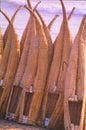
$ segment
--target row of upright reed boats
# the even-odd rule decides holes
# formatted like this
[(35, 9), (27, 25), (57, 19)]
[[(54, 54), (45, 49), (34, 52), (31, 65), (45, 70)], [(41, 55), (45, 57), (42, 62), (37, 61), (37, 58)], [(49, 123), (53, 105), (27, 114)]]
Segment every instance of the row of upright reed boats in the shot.
[[(69, 16), (67, 16), (66, 11), (64, 4), (62, 0), (60, 0), (62, 7), (63, 14), (63, 18), (59, 32), (53, 44), (50, 32), (50, 30), (54, 21), (58, 16), (57, 14), (51, 21), (47, 26), (40, 13), (37, 11), (37, 7), (40, 3), (39, 1), (33, 10), (29, 0), (27, 0), (28, 6), (20, 6), (16, 11), (10, 20), (6, 14), (0, 8), (0, 11), (5, 17), (8, 20), (9, 24), (6, 29), (5, 33), (2, 36), (1, 27), (0, 30), (0, 118), (3, 118), (16, 121), (22, 123), (36, 126), (35, 125), (47, 127), (51, 129), (62, 130), (86, 130), (86, 15), (84, 15), (82, 20), (77, 34), (73, 43), (72, 37), (69, 25), (68, 23), (74, 10), (74, 7)], [(30, 16), (27, 23), (20, 41), (18, 40), (18, 36), (13, 24), (17, 14), (22, 8), (26, 8), (30, 12)]]

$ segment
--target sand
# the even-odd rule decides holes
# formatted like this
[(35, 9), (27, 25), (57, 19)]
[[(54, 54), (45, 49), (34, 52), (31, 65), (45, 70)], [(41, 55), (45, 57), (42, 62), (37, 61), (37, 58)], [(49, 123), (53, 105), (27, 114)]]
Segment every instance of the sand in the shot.
[(4, 120), (0, 120), (0, 130), (49, 130), (49, 129), (37, 127), (30, 126), (16, 123), (11, 121)]

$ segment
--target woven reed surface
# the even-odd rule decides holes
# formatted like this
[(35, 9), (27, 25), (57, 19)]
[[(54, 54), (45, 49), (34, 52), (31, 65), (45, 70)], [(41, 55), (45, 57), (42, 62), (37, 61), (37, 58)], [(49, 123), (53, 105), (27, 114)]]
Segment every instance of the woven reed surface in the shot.
[(15, 123), (11, 121), (7, 122), (9, 121), (4, 120), (0, 120), (0, 130), (48, 130), (50, 129), (36, 127), (26, 125), (22, 125), (17, 123)]

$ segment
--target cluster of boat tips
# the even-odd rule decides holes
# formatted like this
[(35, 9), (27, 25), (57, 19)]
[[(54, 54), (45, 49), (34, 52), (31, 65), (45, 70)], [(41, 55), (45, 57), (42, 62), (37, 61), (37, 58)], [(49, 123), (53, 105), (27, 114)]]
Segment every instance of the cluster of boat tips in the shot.
[[(22, 123), (31, 125), (35, 125), (47, 127), (51, 129), (62, 130), (86, 130), (86, 15), (83, 16), (78, 32), (73, 43), (70, 28), (68, 22), (73, 12), (74, 8), (73, 9), (69, 16), (67, 16), (66, 11), (64, 4), (62, 0), (60, 0), (62, 7), (63, 14), (63, 18), (59, 32), (54, 42), (52, 40), (50, 33), (51, 26), (58, 15), (57, 14), (47, 27), (45, 22), (40, 14), (36, 9), (40, 2), (39, 1), (33, 10), (29, 0), (27, 0), (28, 6), (20, 6), (16, 11), (10, 20), (4, 11), (0, 9), (0, 13), (2, 13), (8, 21), (9, 23), (3, 36), (0, 27), (0, 118), (3, 118), (16, 121)], [(30, 12), (30, 16), (27, 23), (20, 41), (18, 40), (18, 36), (13, 24), (15, 17), (18, 12), (21, 8), (26, 8)]]

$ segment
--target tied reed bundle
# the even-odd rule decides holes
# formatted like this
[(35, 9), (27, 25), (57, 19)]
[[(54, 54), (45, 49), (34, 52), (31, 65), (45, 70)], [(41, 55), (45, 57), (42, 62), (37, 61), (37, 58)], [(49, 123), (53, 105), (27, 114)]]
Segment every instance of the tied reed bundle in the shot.
[[(3, 47), (4, 50), (3, 51), (2, 60), (0, 66), (0, 83), (1, 81), (0, 88), (0, 97), (1, 97), (3, 90), (2, 86), (4, 77), (7, 69), (8, 59), (9, 59), (10, 49), (11, 39), (12, 41), (11, 36), (12, 29), (10, 29), (8, 35), (8, 37), (5, 48)], [(6, 17), (7, 21), (9, 22), (11, 26), (13, 26), (11, 22), (7, 16)], [(5, 14), (1, 9), (0, 11), (4, 16)], [(3, 46), (4, 46), (4, 45), (3, 44)]]
[[(19, 103), (18, 102), (18, 106), (15, 113), (15, 118), (17, 118), (19, 113), (20, 113), (19, 117), (19, 122), (22, 122), (22, 118), (24, 113), (27, 113), (29, 108), (26, 110), (27, 109), (23, 110), (25, 109), (23, 108), (27, 106), (28, 107), (27, 105), (29, 101), (28, 97), (31, 98), (30, 96), (31, 94), (29, 93), (31, 84), (32, 84), (34, 78), (36, 71), (35, 73), (36, 69), (37, 63), (36, 63), (38, 59), (37, 57), (38, 53), (38, 44), (36, 36), (35, 25), (34, 21), (31, 22), (32, 27), (31, 25), (31, 30), (33, 30), (29, 33), (32, 34), (31, 37), (31, 42), (28, 55), (27, 60), (27, 62), (24, 74), (22, 78), (22, 80), (20, 84), (20, 86), (21, 86), (25, 89), (23, 90), (22, 91), (22, 92), (20, 96), (20, 97), (19, 101), (20, 103), (23, 95), (23, 98), (22, 105)], [(34, 7), (36, 8), (40, 2)], [(26, 102), (26, 103), (23, 104), (23, 102)], [(31, 15), (32, 20), (33, 20), (32, 16)], [(31, 7), (30, 3), (29, 6)], [(23, 105), (25, 104), (26, 104), (25, 106)], [(35, 61), (34, 59), (35, 56)], [(20, 112), (19, 111), (20, 108)], [(28, 98), (28, 101), (27, 100)]]
[[(21, 49), (21, 53), (22, 55), (23, 46), (25, 42), (25, 40), (27, 36), (28, 32), (27, 33), (28, 30), (30, 18), (29, 19), (26, 26), (22, 35), (21, 42), (20, 43), (21, 47), (20, 51)], [(41, 2), (40, 0), (35, 6), (33, 10), (35, 10)], [(32, 8), (30, 2), (27, 0), (28, 6), (30, 8)]]
[[(72, 43), (72, 39), (70, 29), (69, 27), (67, 18), (66, 13), (65, 7), (63, 1), (61, 0), (61, 3), (63, 11), (63, 16), (65, 27), (65, 31), (64, 38), (63, 42), (64, 42), (62, 54), (62, 58), (60, 71), (59, 76), (57, 81), (57, 85), (55, 86), (57, 86), (57, 90), (59, 90), (59, 87), (61, 91), (63, 91), (63, 92), (61, 92), (60, 91), (59, 96), (54, 110), (51, 116), (49, 124), (49, 128), (54, 128), (59, 119), (62, 114), (63, 116), (63, 107), (64, 97), (64, 90), (65, 78), (66, 73), (67, 69), (68, 62), (71, 49)], [(59, 116), (56, 116), (57, 115)]]
[[(2, 30), (0, 26), (0, 63), (1, 65), (3, 52), (4, 48), (3, 50), (4, 43), (3, 39)], [(2, 94), (3, 89), (2, 88), (2, 84), (3, 80), (0, 80), (0, 99)]]
[[(10, 24), (9, 23), (6, 29), (3, 37), (4, 42), (4, 46), (5, 48), (6, 41), (7, 41), (10, 28)], [(13, 15), (11, 19), (12, 25), (14, 22), (15, 18), (17, 14), (24, 6), (19, 6), (18, 8)]]
[[(67, 21), (65, 9), (63, 8), (63, 20), (60, 31), (57, 37), (57, 41), (54, 49), (54, 54), (51, 66), (50, 71), (48, 78), (47, 86), (46, 86), (44, 98), (42, 111), (43, 115), (42, 121), (43, 120), (44, 122), (45, 117), (49, 117), (50, 118), (49, 127), (50, 128), (55, 128), (55, 126), (58, 120), (63, 113), (63, 92), (61, 91), (64, 91), (64, 86), (63, 84), (65, 80), (65, 75), (67, 66), (64, 66), (64, 71), (62, 70), (64, 62), (68, 63), (69, 53), (70, 55), (71, 43), (72, 43), (71, 39), (71, 35), (69, 30), (68, 21)], [(49, 107), (52, 102), (52, 110), (51, 108), (49, 112)], [(69, 37), (69, 39), (66, 39), (66, 32)], [(48, 104), (48, 105), (45, 104), (49, 103)], [(50, 96), (50, 101), (49, 99)], [(63, 7), (63, 3), (62, 6)], [(51, 99), (52, 97), (52, 101)], [(55, 110), (54, 108), (55, 106)], [(62, 1), (61, 2), (62, 4)]]
[[(6, 18), (11, 25), (11, 29), (9, 31), (7, 42), (3, 52), (2, 61), (0, 65), (0, 80), (3, 80), (4, 77), (6, 72), (7, 66), (8, 61), (10, 52), (10, 48), (12, 37), (11, 38), (12, 30), (12, 26), (13, 26), (11, 22), (10, 23), (10, 19), (9, 21), (7, 17)], [(2, 12), (5, 16), (4, 11), (3, 13), (0, 9), (1, 14)]]
[[(60, 16), (59, 15), (55, 15), (54, 17), (50, 22), (47, 27), (48, 27), (49, 30), (51, 30), (51, 28), (56, 19)], [(68, 17), (68, 19), (69, 21), (71, 17), (75, 9), (75, 8), (74, 6), (70, 13)]]
[[(9, 25), (7, 27), (3, 37), (3, 43), (4, 41), (3, 48), (4, 49), (3, 52), (2, 61), (0, 67), (0, 80), (3, 82), (4, 77), (7, 69), (7, 65), (9, 57), (10, 52), (11, 48), (10, 50), (11, 44), (12, 38), (11, 40), (12, 36), (11, 38), (12, 32), (11, 24), (9, 22)], [(15, 18), (15, 17), (21, 8), (23, 8), (23, 6), (20, 6), (15, 12), (11, 19), (11, 23), (13, 23)], [(1, 88), (2, 90), (0, 91), (3, 91), (3, 88)], [(1, 84), (1, 86), (2, 86), (2, 85)]]
[(80, 27), (73, 44), (70, 56), (68, 68), (66, 77), (65, 86), (64, 103), (64, 121), (65, 129), (71, 130), (69, 129), (83, 130), (84, 120), (85, 116), (85, 112), (86, 106), (85, 107), (86, 97), (85, 99), (86, 93), (86, 42), (84, 38), (84, 35), (86, 38), (86, 33), (84, 33), (86, 29), (86, 15), (85, 15), (81, 23)]
[[(20, 46), (24, 47), (23, 48), (23, 50), (22, 50), (20, 55), (21, 55), (19, 63), (15, 77), (13, 85), (12, 95), (10, 96), (11, 100), (8, 107), (8, 110), (10, 113), (15, 113), (15, 112), (17, 108), (18, 103), (19, 105), (19, 99), (22, 91), (22, 87), (24, 86), (20, 85), (22, 80), (21, 80), (23, 76), (27, 63), (28, 53), (29, 55), (29, 50), (31, 42), (31, 34), (32, 30), (31, 32), (33, 26), (32, 23), (33, 19), (34, 18), (30, 17), (25, 29), (23, 34), (24, 34), (23, 41), (21, 38), (22, 46), (20, 42)], [(35, 5), (34, 9), (38, 6), (40, 2), (39, 2)], [(10, 114), (8, 112), (6, 113)]]
[(2, 61), (3, 49), (4, 42), (3, 39), (2, 30), (0, 26), (0, 65)]
[(39, 17), (43, 25), (43, 27), (46, 37), (48, 45), (48, 54), (49, 68), (50, 68), (51, 63), (53, 55), (53, 46), (52, 39), (50, 33), (50, 31), (47, 26), (42, 17), (36, 9), (35, 11)]
[[(26, 38), (24, 44), (23, 42), (21, 38), (21, 41), (24, 45), (23, 48), (20, 61), (16, 75), (14, 83), (14, 86), (19, 86), (20, 82), (24, 72), (27, 60), (26, 61), (28, 53), (30, 45), (31, 39), (31, 32), (32, 22), (32, 18), (30, 17), (29, 21), (25, 29), (26, 30), (27, 30), (27, 34), (26, 36), (24, 33), (25, 37), (23, 38)], [(37, 3), (34, 9), (38, 6), (38, 3)], [(21, 44), (20, 43), (20, 45), (21, 45)], [(25, 32), (26, 32), (26, 31), (25, 31)]]
[(55, 15), (54, 17), (50, 22), (47, 27), (48, 27), (49, 30), (51, 30), (51, 28), (56, 19), (60, 16), (59, 15)]
[[(34, 17), (36, 21), (37, 31), (37, 35), (39, 43), (39, 53), (38, 62), (38, 66), (34, 82), (33, 86), (34, 92), (34, 94), (33, 94), (30, 106), (28, 117), (28, 123), (33, 125), (37, 123), (36, 122), (40, 109), (42, 99), (43, 95), (43, 92), (45, 84), (47, 72), (48, 66), (48, 46), (46, 37), (43, 29), (42, 26), (41, 26), (39, 21), (33, 12), (28, 8), (29, 9), (31, 13)], [(36, 108), (34, 112), (34, 107)]]
[[(4, 41), (3, 48), (3, 57), (2, 55), (3, 58), (0, 66), (0, 70), (1, 84), (0, 92), (1, 94), (0, 95), (2, 95), (3, 89), (2, 87), (3, 81), (7, 68), (8, 61), (10, 53), (11, 47), (10, 49), (12, 40), (11, 38), (12, 36), (11, 32), (12, 28), (10, 27), (12, 26), (9, 22), (9, 25), (7, 27), (3, 37), (3, 43)], [(15, 17), (20, 10), (21, 8), (22, 10), (23, 6), (18, 6), (20, 7), (16, 10), (11, 19), (11, 23), (13, 24)]]
[(20, 46), (17, 34), (12, 24), (5, 13), (4, 12), (0, 10), (3, 15), (8, 19), (11, 25), (11, 33), (12, 31), (10, 38), (11, 36), (12, 41), (10, 51), (9, 58), (7, 66), (7, 70), (4, 78), (2, 87), (4, 88), (0, 101), (0, 115), (3, 116), (5, 115), (8, 101), (9, 95), (11, 91), (12, 84), (14, 79), (18, 64), (19, 60), (20, 50)]
[[(36, 25), (35, 20), (33, 17), (32, 26), (33, 24), (32, 28), (31, 39), (31, 43), (28, 55), (27, 62), (27, 63), (24, 74), (22, 78), (22, 80), (20, 86), (22, 86), (24, 88), (22, 94), (21, 93), (21, 98), (24, 98), (25, 99), (23, 105), (22, 103), (21, 108), (24, 108), (22, 109), (20, 109), (19, 122), (23, 121), (22, 120), (23, 114), (27, 116), (28, 116), (29, 109), (30, 104), (29, 104), (34, 91), (33, 88), (34, 79), (37, 71), (38, 61), (39, 44), (37, 39), (36, 32)], [(28, 100), (26, 103), (25, 101), (28, 99)], [(27, 107), (28, 109), (26, 109)], [(22, 110), (22, 112), (20, 111)], [(24, 93), (26, 94), (23, 94)]]

